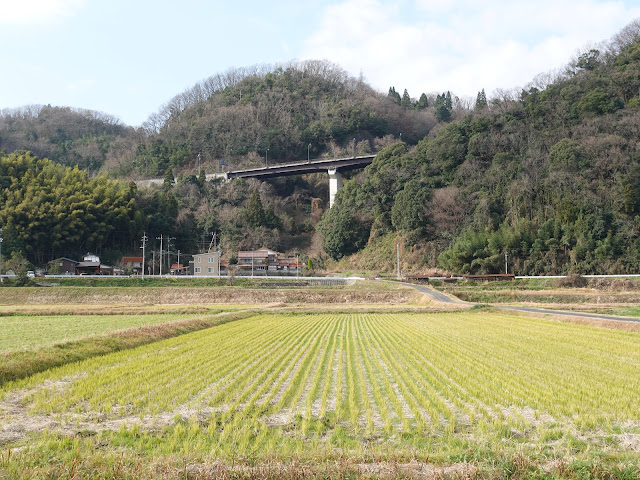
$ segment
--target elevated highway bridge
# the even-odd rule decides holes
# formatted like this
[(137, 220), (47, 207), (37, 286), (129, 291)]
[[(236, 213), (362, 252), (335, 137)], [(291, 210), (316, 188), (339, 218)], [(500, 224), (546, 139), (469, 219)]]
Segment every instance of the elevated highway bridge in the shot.
[(356, 169), (363, 168), (372, 163), (375, 155), (360, 156), (331, 159), (323, 159), (283, 164), (277, 164), (270, 166), (242, 170), (230, 171), (225, 174), (227, 179), (231, 180), (235, 178), (254, 178), (263, 179), (275, 177), (297, 175), (328, 171), (330, 196), (329, 201), (330, 207), (333, 205), (335, 196), (343, 184), (342, 172)]
[[(232, 171), (221, 173), (205, 174), (206, 180), (212, 180), (216, 178), (223, 178), (229, 181), (236, 178), (251, 178), (264, 179), (283, 176), (299, 175), (326, 171), (329, 176), (329, 206), (333, 206), (335, 196), (343, 185), (342, 172), (363, 168), (372, 163), (376, 154), (330, 159), (318, 159), (282, 164), (266, 165), (262, 167)], [(164, 178), (145, 179), (135, 182), (141, 187), (149, 187), (153, 185), (163, 185)]]

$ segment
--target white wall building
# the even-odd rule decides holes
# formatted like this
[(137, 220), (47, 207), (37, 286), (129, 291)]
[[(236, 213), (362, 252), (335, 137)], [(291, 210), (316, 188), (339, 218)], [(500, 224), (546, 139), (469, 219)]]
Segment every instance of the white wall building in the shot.
[(197, 254), (193, 255), (193, 276), (217, 276), (220, 274), (219, 269), (220, 261), (219, 252), (206, 252), (208, 253)]

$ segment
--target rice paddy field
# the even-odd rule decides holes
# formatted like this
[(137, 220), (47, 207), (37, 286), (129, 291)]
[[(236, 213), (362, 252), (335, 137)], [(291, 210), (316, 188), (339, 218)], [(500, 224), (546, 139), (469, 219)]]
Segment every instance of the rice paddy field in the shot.
[(640, 478), (640, 334), (479, 309), (447, 312), (261, 313), (152, 343), (64, 365), (0, 387), (0, 478), (471, 478), (610, 478), (629, 479)]
[(0, 316), (0, 324), (2, 328), (2, 336), (0, 336), (0, 352), (20, 350), (30, 350), (84, 338), (90, 335), (100, 335), (119, 330), (146, 325), (152, 325), (175, 321), (183, 321), (202, 317), (202, 314), (147, 314), (139, 315), (132, 314), (128, 315), (22, 315)]

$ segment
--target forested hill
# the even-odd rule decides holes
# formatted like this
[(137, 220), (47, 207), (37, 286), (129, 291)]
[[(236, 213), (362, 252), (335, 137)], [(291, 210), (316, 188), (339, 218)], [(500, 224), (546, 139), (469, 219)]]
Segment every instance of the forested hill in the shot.
[(169, 168), (175, 169), (195, 168), (194, 159), (198, 158), (206, 165), (215, 167), (222, 158), (231, 168), (264, 163), (266, 156), (275, 163), (325, 155), (332, 156), (356, 152), (365, 153), (376, 151), (393, 137), (400, 137), (413, 144), (428, 134), (436, 123), (434, 106), (430, 108), (427, 101), (420, 104), (376, 92), (362, 80), (351, 77), (340, 67), (325, 61), (303, 61), (277, 67), (263, 66), (231, 70), (223, 74), (215, 75), (173, 98), (143, 125), (151, 135), (138, 149), (132, 165), (132, 174), (161, 175)]
[(75, 166), (95, 172), (108, 164), (119, 164), (121, 158), (131, 157), (130, 153), (135, 150), (136, 136), (133, 128), (125, 126), (115, 117), (103, 113), (87, 110), (37, 105), (33, 105), (11, 110), (0, 111), (0, 149), (9, 152), (26, 149), (38, 156), (66, 166)]
[(335, 258), (351, 254), (368, 244), (369, 250), (390, 236), (404, 238), (407, 259), (411, 268), (435, 266), (457, 273), (493, 273), (504, 271), (504, 255), (507, 251), (512, 271), (518, 274), (603, 273), (638, 272), (640, 261), (640, 22), (634, 22), (607, 44), (579, 55), (562, 74), (508, 95), (442, 127), (408, 151), (404, 144), (397, 144), (381, 154), (337, 195), (335, 208), (326, 213), (320, 225), (326, 251)]
[[(124, 126), (106, 114), (61, 107), (35, 106), (0, 112), (0, 127), (0, 161), (4, 162), (3, 188), (10, 187), (13, 200), (0, 207), (0, 228), (4, 227), (5, 257), (21, 250), (35, 264), (59, 256), (78, 256), (89, 248), (111, 262), (138, 249), (135, 245), (145, 230), (151, 239), (164, 235), (175, 237), (175, 249), (195, 253), (204, 236), (217, 231), (228, 259), (239, 250), (264, 246), (288, 252), (294, 250), (321, 263), (320, 242), (313, 235), (328, 196), (326, 180), (322, 174), (265, 183), (240, 181), (229, 184), (206, 182), (197, 165), (210, 174), (224, 159), (229, 169), (263, 162), (268, 150), (269, 163), (303, 158), (377, 151), (401, 138), (415, 144), (437, 124), (435, 95), (430, 105), (426, 94), (419, 102), (404, 95), (377, 93), (361, 80), (350, 77), (340, 67), (325, 61), (306, 61), (279, 66), (235, 69), (213, 76), (172, 99), (138, 129)], [(26, 162), (36, 169), (44, 157), (55, 163), (88, 169), (82, 188), (97, 171), (125, 181), (145, 177), (164, 176), (168, 179), (162, 190), (136, 190), (131, 212), (135, 219), (100, 238), (85, 239), (73, 234), (70, 242), (41, 234), (43, 221), (31, 215), (42, 211), (33, 206), (46, 199), (46, 207), (63, 212), (52, 222), (66, 222), (67, 215), (95, 218), (86, 201), (69, 205), (58, 195), (63, 188), (54, 189), (56, 179), (13, 166)], [(454, 104), (450, 95), (445, 114), (453, 115)], [(53, 165), (48, 163), (47, 172), (54, 172)], [(68, 174), (54, 173), (55, 178)]]
[[(327, 62), (301, 62), (275, 67), (238, 68), (208, 79), (170, 100), (137, 131), (101, 114), (49, 106), (5, 112), (0, 117), (0, 148), (10, 152), (1, 156), (6, 197), (0, 209), (0, 227), (5, 227), (4, 255), (20, 250), (37, 262), (91, 248), (108, 259), (135, 252), (141, 235), (175, 237), (174, 249), (194, 253), (206, 233), (217, 232), (227, 259), (233, 260), (237, 250), (264, 247), (295, 254), (319, 267), (328, 256), (348, 261), (359, 269), (392, 270), (395, 257), (394, 241), (401, 241), (404, 268), (417, 271), (435, 267), (455, 273), (503, 272), (506, 251), (511, 272), (522, 274), (639, 272), (640, 256), (640, 21), (633, 22), (609, 42), (578, 55), (561, 73), (540, 76), (526, 87), (487, 98), (482, 90), (474, 103), (461, 101), (449, 92), (410, 95), (391, 87), (388, 93), (376, 93), (363, 80), (349, 77), (341, 68)], [(325, 174), (259, 181), (207, 182), (198, 165), (211, 173), (223, 159), (230, 168), (276, 162), (310, 157), (347, 155), (379, 151), (370, 167), (349, 176), (332, 209), (327, 209), (328, 188)], [(88, 212), (88, 225), (95, 219), (90, 192), (96, 187), (102, 207), (120, 209), (115, 228), (105, 228), (101, 239), (94, 235), (87, 241), (77, 235), (69, 244), (54, 236), (39, 235), (37, 246), (30, 229), (42, 228), (36, 215), (50, 210), (72, 221)], [(77, 164), (124, 180), (165, 175), (162, 189), (136, 190), (133, 185), (113, 186), (100, 176), (95, 187), (89, 174), (57, 169), (18, 149), (24, 148), (68, 166)], [(79, 182), (87, 196), (70, 203), (60, 199), (57, 178)], [(109, 215), (103, 211), (95, 220), (107, 226)], [(36, 209), (42, 198), (49, 210)]]

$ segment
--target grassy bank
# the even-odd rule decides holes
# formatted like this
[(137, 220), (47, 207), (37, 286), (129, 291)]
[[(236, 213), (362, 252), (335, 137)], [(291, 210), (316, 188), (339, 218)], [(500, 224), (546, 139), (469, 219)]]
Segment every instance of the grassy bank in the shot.
[(361, 285), (333, 287), (275, 288), (204, 287), (164, 287), (134, 288), (106, 286), (86, 287), (16, 288), (0, 288), (0, 305), (58, 305), (63, 304), (128, 305), (135, 306), (167, 304), (172, 305), (205, 305), (216, 304), (261, 305), (279, 303), (294, 304), (402, 304), (414, 301), (419, 295), (411, 288), (393, 288), (372, 282), (370, 288)]
[[(0, 353), (7, 353), (11, 351), (30, 351), (68, 342), (80, 340), (90, 336), (103, 335), (116, 331), (171, 323), (177, 321), (183, 323), (204, 318), (202, 314), (170, 314), (122, 315), (27, 315), (0, 316), (0, 328), (2, 332), (0, 339)], [(211, 311), (211, 315), (221, 312)]]
[[(222, 287), (231, 286), (241, 288), (253, 288), (257, 287), (268, 288), (298, 288), (316, 285), (317, 281), (293, 277), (267, 278), (259, 276), (251, 277), (196, 278), (180, 276), (150, 277), (144, 277), (107, 276), (95, 277), (71, 276), (62, 278), (36, 278), (29, 281), (28, 287), (76, 286), (83, 287), (99, 287), (103, 286), (135, 288), (166, 287)], [(3, 287), (17, 287), (15, 279), (9, 279), (7, 282), (0, 284)]]
[(402, 459), (377, 462), (375, 458), (358, 459), (345, 457), (332, 459), (319, 458), (314, 462), (293, 459), (289, 461), (238, 459), (232, 462), (206, 461), (195, 455), (159, 457), (152, 460), (134, 455), (123, 448), (118, 452), (105, 451), (94, 438), (77, 438), (69, 444), (69, 450), (57, 449), (54, 442), (41, 450), (43, 454), (39, 460), (23, 452), (0, 451), (0, 478), (34, 480), (67, 479), (135, 480), (327, 480), (335, 479), (344, 480), (378, 479), (389, 480), (574, 480), (637, 480), (640, 476), (640, 467), (631, 460), (604, 458), (586, 462), (572, 460), (552, 462), (532, 459), (518, 453), (498, 453), (481, 462), (472, 459), (487, 452), (479, 451), (460, 456), (460, 460), (452, 464), (434, 459), (424, 462)]
[(640, 304), (640, 292), (624, 292), (618, 293), (594, 291), (589, 289), (555, 290), (544, 290), (528, 291), (507, 289), (501, 290), (484, 290), (480, 288), (449, 288), (445, 291), (465, 301), (477, 303), (524, 303), (547, 304), (574, 304), (579, 305), (594, 304)]
[(0, 354), (0, 386), (10, 381), (25, 378), (36, 373), (45, 371), (51, 368), (109, 353), (132, 348), (187, 333), (208, 328), (251, 316), (251, 312), (238, 312), (207, 316), (181, 321), (176, 321), (121, 330), (100, 336), (93, 336), (73, 341), (66, 342), (30, 351), (16, 351)]

